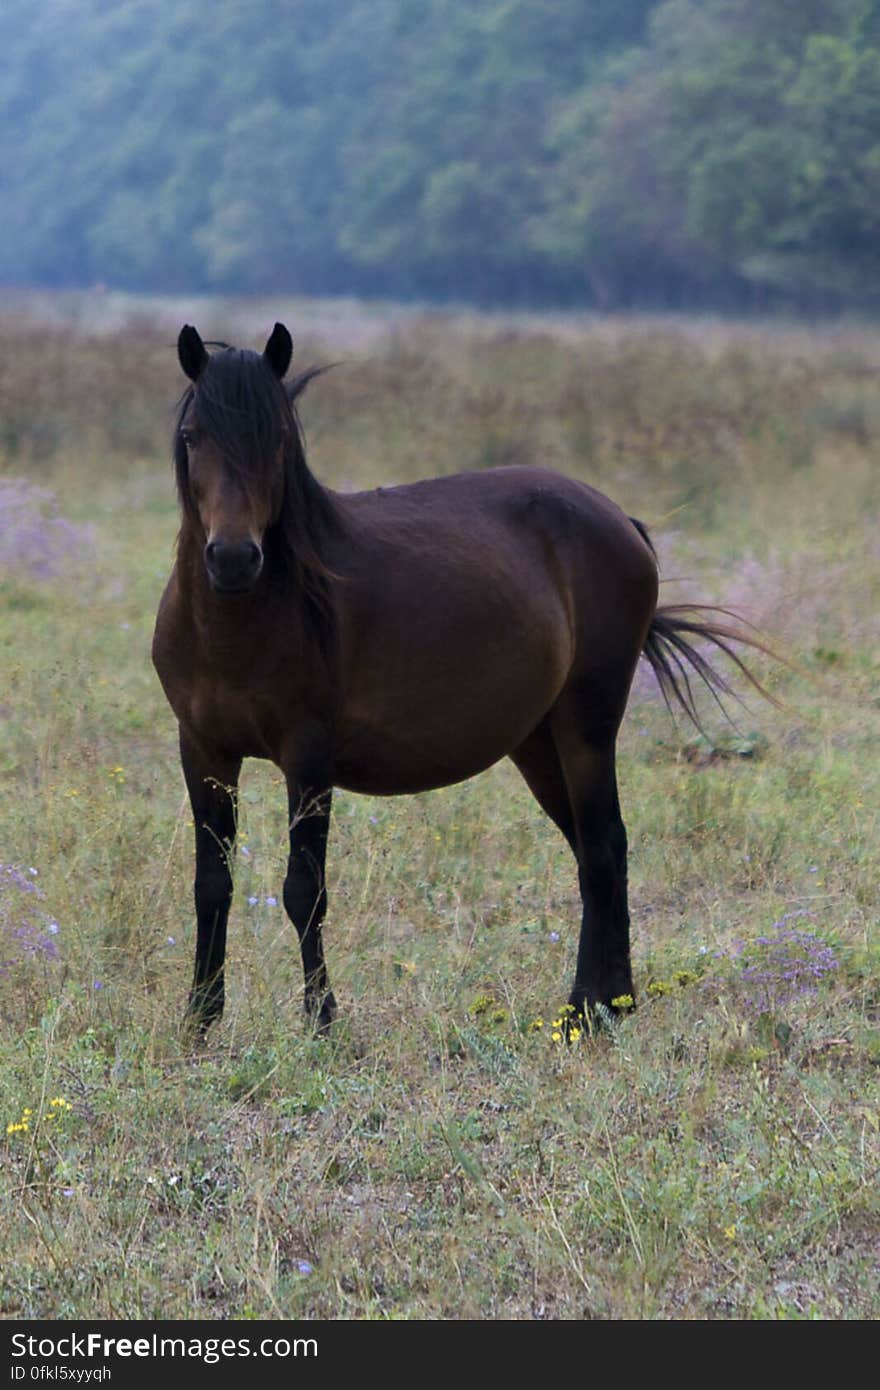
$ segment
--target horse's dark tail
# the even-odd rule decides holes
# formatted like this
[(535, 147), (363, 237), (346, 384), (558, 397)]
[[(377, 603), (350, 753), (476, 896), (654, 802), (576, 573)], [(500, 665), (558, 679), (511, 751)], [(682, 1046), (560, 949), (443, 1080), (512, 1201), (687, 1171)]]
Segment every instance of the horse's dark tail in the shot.
[[(738, 614), (728, 609), (703, 604), (677, 604), (657, 607), (643, 647), (643, 654), (653, 670), (668, 709), (672, 712), (675, 701), (698, 729), (703, 731), (691, 676), (696, 675), (708, 689), (727, 720), (734, 723), (722, 697), (741, 700), (727, 678), (714, 667), (707, 656), (691, 639), (714, 646), (728, 658), (754, 689), (776, 706), (780, 703), (761, 683), (736, 650), (734, 644), (751, 648), (783, 661)], [(644, 525), (632, 518), (639, 532), (655, 554), (653, 544)]]

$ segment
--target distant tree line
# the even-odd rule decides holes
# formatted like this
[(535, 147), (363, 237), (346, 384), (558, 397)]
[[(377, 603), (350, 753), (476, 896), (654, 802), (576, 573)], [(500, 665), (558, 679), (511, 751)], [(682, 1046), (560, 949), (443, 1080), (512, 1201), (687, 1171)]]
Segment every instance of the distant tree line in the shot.
[(100, 282), (135, 289), (360, 293), (504, 303), (594, 304), (603, 307), (880, 306), (880, 0), (418, 0), (17, 0), (3, 0), (0, 24), (0, 283), (63, 286)]

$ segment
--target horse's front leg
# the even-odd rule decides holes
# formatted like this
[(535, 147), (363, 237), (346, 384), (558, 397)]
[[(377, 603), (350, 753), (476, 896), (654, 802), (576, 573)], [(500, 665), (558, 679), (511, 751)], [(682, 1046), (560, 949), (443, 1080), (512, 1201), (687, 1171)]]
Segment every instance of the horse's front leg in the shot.
[(192, 806), (195, 835), (196, 859), (194, 889), (197, 929), (194, 975), (187, 1011), (187, 1021), (203, 1035), (211, 1022), (220, 1017), (224, 1004), (224, 966), (227, 924), (233, 889), (232, 864), (236, 831), (237, 784), (242, 762), (208, 748), (181, 729), (180, 744), (182, 766)]
[(331, 809), (332, 788), (326, 785), (324, 777), (310, 778), (300, 772), (287, 775), (290, 842), (288, 868), (284, 886), (284, 902), (286, 910), (297, 930), (301, 950), (305, 985), (304, 1006), (307, 1015), (314, 1020), (320, 1033), (326, 1033), (336, 1013), (336, 1003), (329, 986), (322, 941), (322, 924), (326, 909), (325, 861)]

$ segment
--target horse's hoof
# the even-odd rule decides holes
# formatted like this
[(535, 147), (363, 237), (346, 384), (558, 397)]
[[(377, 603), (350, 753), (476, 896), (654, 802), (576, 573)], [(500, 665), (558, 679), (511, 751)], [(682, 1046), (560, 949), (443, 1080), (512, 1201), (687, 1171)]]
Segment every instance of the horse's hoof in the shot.
[(191, 1046), (203, 1047), (207, 1040), (208, 1031), (213, 1023), (219, 1020), (223, 1011), (223, 1004), (215, 1001), (210, 1003), (203, 1000), (191, 999), (185, 1012), (181, 1030), (184, 1037)]
[(316, 1037), (325, 1038), (329, 1036), (332, 1024), (337, 1014), (337, 1005), (332, 992), (328, 992), (320, 1000), (316, 997), (306, 998), (304, 1007), (306, 1015), (312, 1025)]
[(180, 1031), (182, 1039), (187, 1046), (199, 1049), (205, 1047), (211, 1020), (205, 1019), (187, 1012), (183, 1018)]
[(577, 1041), (584, 1034), (590, 1037), (615, 1036), (621, 1020), (635, 1010), (635, 999), (631, 992), (613, 996), (610, 1000), (595, 1000), (591, 1002), (584, 1000), (571, 1000), (563, 1011), (562, 1028), (566, 1041)]

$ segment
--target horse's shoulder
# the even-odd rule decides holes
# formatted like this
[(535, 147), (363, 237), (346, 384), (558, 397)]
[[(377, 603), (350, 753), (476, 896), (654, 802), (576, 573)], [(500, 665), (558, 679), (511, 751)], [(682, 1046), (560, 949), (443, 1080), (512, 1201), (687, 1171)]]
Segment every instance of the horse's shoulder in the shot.
[(152, 658), (154, 666), (164, 684), (169, 679), (180, 669), (183, 657), (193, 648), (193, 621), (191, 609), (184, 601), (180, 590), (179, 575), (175, 567), (165, 587), (158, 607), (152, 642)]

